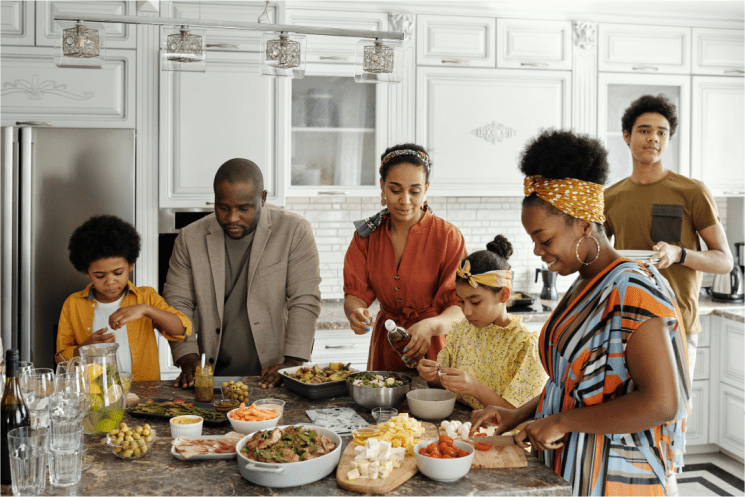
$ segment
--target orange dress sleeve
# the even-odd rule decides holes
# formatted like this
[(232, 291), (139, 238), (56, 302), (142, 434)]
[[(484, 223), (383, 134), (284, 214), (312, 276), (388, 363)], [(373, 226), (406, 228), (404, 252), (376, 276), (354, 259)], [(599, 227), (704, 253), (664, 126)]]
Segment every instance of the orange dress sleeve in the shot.
[(444, 250), (444, 254), (441, 260), (441, 266), (439, 272), (439, 287), (433, 300), (433, 306), (440, 310), (440, 312), (453, 305), (459, 305), (455, 288), (456, 270), (462, 260), (467, 254), (464, 237), (460, 231), (452, 225), (449, 225), (447, 231), (443, 237), (445, 241), (441, 250)]
[(370, 238), (362, 238), (356, 231), (345, 255), (343, 275), (344, 279), (344, 285), (343, 289), (345, 295), (351, 295), (361, 299), (369, 306), (377, 299), (372, 289), (368, 275), (367, 266), (368, 253)]

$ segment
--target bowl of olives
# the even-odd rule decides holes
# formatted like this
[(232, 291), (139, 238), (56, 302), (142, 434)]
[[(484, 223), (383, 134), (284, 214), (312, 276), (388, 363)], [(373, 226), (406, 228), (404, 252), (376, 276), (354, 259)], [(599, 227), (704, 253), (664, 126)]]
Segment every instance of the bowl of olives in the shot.
[(106, 440), (108, 445), (112, 448), (112, 452), (118, 457), (124, 459), (137, 459), (147, 454), (151, 448), (156, 438), (156, 434), (149, 424), (142, 426), (130, 427), (122, 422), (117, 429), (112, 430), (108, 432)]
[(223, 399), (235, 400), (249, 404), (252, 389), (241, 381), (230, 380), (221, 384), (222, 393)]

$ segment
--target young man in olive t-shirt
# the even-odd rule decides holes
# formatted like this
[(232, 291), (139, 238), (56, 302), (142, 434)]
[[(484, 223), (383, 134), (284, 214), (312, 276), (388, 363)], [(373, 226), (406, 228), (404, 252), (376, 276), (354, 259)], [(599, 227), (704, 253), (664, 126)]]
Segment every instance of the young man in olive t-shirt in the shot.
[[(698, 335), (701, 330), (697, 309), (698, 299), (703, 272), (726, 273), (732, 269), (733, 260), (724, 230), (719, 219), (714, 199), (708, 188), (700, 181), (691, 179), (664, 168), (662, 158), (677, 126), (676, 108), (666, 97), (646, 95), (636, 100), (626, 110), (622, 119), (623, 134), (632, 154), (633, 168), (631, 176), (622, 180), (605, 190), (606, 233), (615, 237), (615, 248), (619, 250), (655, 250), (659, 255), (659, 261), (655, 265), (670, 283), (681, 311), (688, 344), (689, 367), (692, 381)], [(705, 242), (707, 250), (702, 250), (699, 237)]]

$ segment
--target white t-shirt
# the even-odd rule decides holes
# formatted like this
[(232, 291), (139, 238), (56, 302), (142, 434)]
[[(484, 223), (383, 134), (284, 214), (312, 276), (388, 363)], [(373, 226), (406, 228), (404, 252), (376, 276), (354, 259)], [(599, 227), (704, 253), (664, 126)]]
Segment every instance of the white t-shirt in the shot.
[(132, 361), (126, 325), (117, 330), (112, 330), (109, 326), (109, 318), (120, 306), (123, 296), (116, 301), (109, 303), (102, 303), (98, 301), (94, 312), (93, 321), (92, 332), (105, 328), (109, 328), (106, 333), (115, 333), (116, 342), (119, 346), (117, 350), (117, 360), (119, 372), (123, 371), (132, 372)]

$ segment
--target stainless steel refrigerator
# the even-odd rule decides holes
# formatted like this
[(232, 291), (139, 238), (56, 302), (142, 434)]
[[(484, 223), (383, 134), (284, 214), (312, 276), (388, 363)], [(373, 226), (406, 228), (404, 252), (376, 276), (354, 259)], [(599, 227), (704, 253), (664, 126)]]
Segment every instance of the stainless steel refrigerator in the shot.
[(72, 267), (68, 255), (68, 242), (73, 230), (94, 215), (113, 214), (133, 224), (135, 216), (135, 132), (131, 129), (105, 129), (59, 128), (22, 125), (2, 128), (2, 168), (1, 172), (2, 225), (0, 307), (3, 349), (19, 348), (22, 360), (31, 360), (36, 367), (53, 367), (56, 348), (56, 327), (64, 301), (71, 294), (84, 288), (90, 281)]

